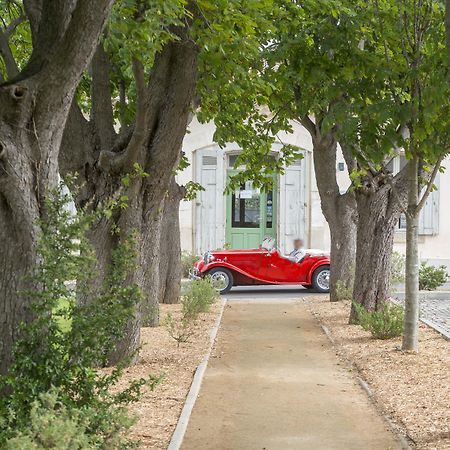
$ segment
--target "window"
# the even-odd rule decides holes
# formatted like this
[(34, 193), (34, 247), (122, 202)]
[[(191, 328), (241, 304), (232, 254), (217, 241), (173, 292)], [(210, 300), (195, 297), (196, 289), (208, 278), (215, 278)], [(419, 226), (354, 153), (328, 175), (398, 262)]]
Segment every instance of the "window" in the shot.
[(242, 184), (239, 190), (235, 191), (232, 196), (232, 228), (260, 228), (260, 193), (258, 189), (253, 189), (252, 182), (247, 182)]

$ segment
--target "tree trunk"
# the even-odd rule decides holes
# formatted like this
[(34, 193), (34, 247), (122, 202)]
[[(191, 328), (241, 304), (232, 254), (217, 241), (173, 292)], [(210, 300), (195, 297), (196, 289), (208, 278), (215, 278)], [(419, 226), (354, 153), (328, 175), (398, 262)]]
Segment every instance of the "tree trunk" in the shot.
[(448, 81), (450, 85), (450, 0), (446, 0), (446, 16), (445, 20), (446, 28), (447, 47), (448, 61)]
[[(160, 267), (160, 241), (162, 212), (165, 198), (181, 155), (181, 147), (190, 115), (195, 93), (197, 68), (197, 48), (190, 37), (188, 26), (177, 30), (180, 39), (166, 44), (156, 56), (148, 83), (145, 79), (144, 66), (135, 59), (133, 65), (137, 95), (135, 123), (111, 138), (111, 109), (100, 106), (112, 100), (108, 80), (109, 68), (103, 52), (97, 52), (95, 60), (97, 67), (92, 69), (93, 87), (97, 92), (92, 107), (93, 113), (89, 122), (84, 118), (75, 103), (65, 134), (60, 160), (63, 174), (79, 172), (81, 188), (75, 199), (78, 206), (95, 207), (118, 195), (128, 197), (128, 208), (116, 208), (111, 219), (95, 226), (91, 231), (90, 235), (99, 260), (99, 287), (103, 284), (105, 274), (111, 263), (111, 253), (118, 241), (111, 234), (111, 225), (118, 226), (121, 234), (135, 232), (138, 243), (138, 266), (132, 281), (138, 285), (144, 295), (144, 299), (137, 313), (136, 322), (130, 323), (125, 337), (111, 356), (112, 363), (133, 355), (138, 345), (140, 325), (155, 326), (159, 323)], [(126, 175), (131, 181), (129, 186), (124, 188), (121, 182)], [(79, 146), (80, 136), (90, 136)], [(143, 169), (144, 173), (136, 173), (136, 166)], [(74, 160), (72, 154), (80, 154), (80, 158)], [(99, 120), (102, 114), (109, 116)]]
[(355, 264), (356, 238), (356, 224), (357, 220), (355, 196), (351, 190), (341, 195), (336, 177), (336, 158), (337, 144), (333, 136), (329, 135), (321, 136), (315, 128), (309, 129), (312, 133), (314, 146), (313, 153), (315, 174), (321, 202), (322, 211), (330, 229), (331, 241), (331, 256), (330, 297), (331, 302), (340, 300), (342, 287), (351, 291), (353, 287)]
[[(364, 306), (367, 310), (372, 311), (380, 309), (389, 297), (390, 289), (390, 271), (395, 227), (400, 215), (400, 209), (394, 206), (395, 202), (389, 188), (386, 186), (374, 192), (362, 192), (358, 190), (356, 194), (359, 215), (358, 222), (355, 282), (353, 296), (355, 302)], [(350, 324), (356, 320), (356, 311), (352, 306)]]
[(178, 185), (173, 177), (167, 195), (164, 201), (164, 206), (162, 220), (159, 256), (160, 260), (160, 287), (159, 302), (169, 304), (178, 303), (180, 297), (182, 272), (181, 261), (180, 227), (179, 220), (179, 205), (185, 191)]
[[(95, 49), (111, 7), (112, 0), (78, 0), (67, 5), (57, 2), (44, 2), (37, 16), (28, 14), (32, 32), (33, 51), (28, 62), (20, 73), (15, 74), (16, 68), (8, 68), (8, 81), (0, 86), (0, 262), (1, 269), (0, 288), (0, 373), (6, 374), (12, 360), (12, 351), (21, 322), (27, 322), (32, 316), (30, 309), (30, 299), (26, 291), (39, 289), (38, 285), (26, 278), (33, 274), (39, 263), (36, 247), (41, 232), (38, 220), (45, 220), (45, 198), (58, 183), (58, 153), (72, 98), (79, 80)], [(8, 42), (2, 39), (2, 47), (7, 46)]]
[(356, 243), (356, 237), (357, 227), (355, 220), (354, 200), (351, 196), (341, 195), (337, 200), (336, 205), (337, 209), (336, 216), (331, 218), (329, 222), (331, 238), (331, 248), (330, 257), (331, 261), (330, 292), (330, 302), (340, 301), (345, 293), (352, 294), (353, 290), (355, 267)]
[(418, 340), (419, 329), (418, 325), (419, 315), (419, 300), (418, 296), (419, 288), (419, 268), (418, 245), (418, 212), (417, 207), (419, 199), (418, 159), (415, 155), (409, 164), (408, 177), (408, 205), (406, 243), (405, 291), (405, 306), (404, 329), (402, 346), (403, 350), (418, 352)]

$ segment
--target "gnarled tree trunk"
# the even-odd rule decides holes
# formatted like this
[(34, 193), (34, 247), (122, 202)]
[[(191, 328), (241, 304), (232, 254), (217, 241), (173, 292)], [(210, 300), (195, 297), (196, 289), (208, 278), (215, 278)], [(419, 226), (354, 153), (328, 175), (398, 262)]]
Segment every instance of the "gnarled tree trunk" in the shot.
[[(137, 94), (136, 122), (116, 136), (111, 125), (113, 121), (112, 108), (100, 106), (111, 102), (108, 61), (103, 50), (99, 49), (94, 62), (97, 66), (92, 68), (93, 88), (97, 94), (97, 98), (93, 97), (93, 109), (90, 121), (84, 119), (75, 104), (66, 130), (60, 158), (63, 174), (78, 171), (82, 188), (75, 196), (75, 201), (78, 206), (90, 205), (91, 209), (118, 195), (127, 197), (128, 208), (116, 208), (111, 218), (102, 220), (91, 229), (90, 236), (99, 260), (98, 289), (103, 285), (105, 275), (111, 262), (111, 253), (119, 241), (111, 232), (111, 226), (116, 225), (122, 237), (134, 232), (137, 239), (138, 267), (131, 281), (137, 284), (145, 297), (137, 312), (135, 320), (129, 324), (126, 335), (110, 359), (112, 364), (134, 353), (139, 341), (139, 330), (142, 323), (151, 326), (157, 325), (159, 320), (159, 295), (161, 291), (159, 250), (164, 200), (168, 191), (181, 154), (180, 150), (190, 115), (195, 93), (197, 68), (197, 48), (190, 38), (188, 26), (176, 30), (180, 40), (167, 43), (155, 59), (148, 82), (145, 81), (144, 67), (136, 59), (133, 64)], [(75, 136), (89, 133), (88, 145), (84, 148), (78, 146)], [(131, 174), (129, 186), (122, 186), (122, 179), (127, 174)], [(74, 152), (81, 154), (78, 162), (74, 166), (71, 156)], [(136, 174), (135, 163), (146, 173)]]
[[(2, 242), (0, 246), (1, 285), (0, 290), (0, 373), (6, 373), (11, 363), (12, 348), (16, 340), (20, 322), (27, 322), (31, 318), (30, 299), (25, 292), (30, 289), (38, 290), (39, 286), (25, 278), (33, 273), (39, 263), (35, 248), (41, 233), (39, 221), (45, 219), (45, 198), (58, 182), (58, 154), (63, 131), (76, 86), (96, 47), (113, 0), (81, 0), (70, 2), (56, 1), (44, 2), (35, 9), (36, 2), (24, 2), (32, 32), (33, 52), (26, 66), (20, 72), (13, 59), (8, 61), (8, 81), (0, 86), (0, 238)], [(9, 43), (1, 29), (0, 52), (4, 55)]]
[[(389, 174), (380, 173), (375, 176), (368, 175), (363, 182), (363, 186), (356, 190), (356, 197), (358, 208), (357, 250), (354, 293), (353, 298), (355, 302), (364, 306), (366, 310), (373, 311), (382, 308), (390, 294), (390, 273), (395, 229), (406, 200), (406, 181), (405, 172), (403, 171), (396, 176), (392, 182), (388, 182)], [(350, 323), (356, 322), (356, 310), (352, 307), (350, 318)]]

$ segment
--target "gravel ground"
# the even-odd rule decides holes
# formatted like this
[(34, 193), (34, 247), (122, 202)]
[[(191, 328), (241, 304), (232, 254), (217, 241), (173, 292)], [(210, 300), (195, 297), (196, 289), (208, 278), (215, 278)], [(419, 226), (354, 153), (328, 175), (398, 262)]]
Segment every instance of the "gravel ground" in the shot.
[[(139, 360), (137, 364), (127, 369), (121, 381), (120, 386), (124, 387), (129, 381), (152, 374), (157, 375), (164, 374), (163, 380), (153, 392), (146, 392), (139, 402), (131, 406), (130, 411), (137, 416), (138, 420), (132, 431), (132, 437), (140, 442), (140, 449), (166, 449), (176, 425), (190, 387), (195, 370), (203, 358), (209, 343), (209, 335), (219, 311), (219, 302), (211, 308), (211, 313), (202, 314), (195, 328), (194, 334), (187, 343), (183, 343), (178, 346), (176, 341), (169, 336), (166, 329), (161, 326), (154, 328), (143, 328), (141, 338), (142, 348)], [(161, 305), (160, 315), (162, 321), (169, 311), (175, 318), (180, 312), (180, 305)]]
[(304, 297), (306, 303), (319, 322), (327, 327), (334, 341), (337, 352), (342, 358), (353, 365), (368, 384), (373, 394), (374, 400), (382, 412), (389, 417), (396, 427), (410, 439), (414, 448), (424, 450), (450, 450), (450, 342), (426, 325), (420, 325), (420, 354), (401, 352), (401, 338), (386, 341), (374, 340), (361, 327), (348, 325), (348, 318), (350, 307), (350, 302), (329, 303), (328, 297)]

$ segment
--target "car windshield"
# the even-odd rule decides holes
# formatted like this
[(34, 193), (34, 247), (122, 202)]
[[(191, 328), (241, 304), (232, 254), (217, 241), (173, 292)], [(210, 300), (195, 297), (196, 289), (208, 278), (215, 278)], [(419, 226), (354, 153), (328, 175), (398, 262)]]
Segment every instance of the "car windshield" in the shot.
[(262, 248), (268, 250), (266, 251), (270, 251), (274, 248), (275, 244), (275, 240), (271, 237), (265, 237), (262, 242), (261, 247)]

